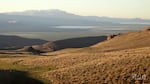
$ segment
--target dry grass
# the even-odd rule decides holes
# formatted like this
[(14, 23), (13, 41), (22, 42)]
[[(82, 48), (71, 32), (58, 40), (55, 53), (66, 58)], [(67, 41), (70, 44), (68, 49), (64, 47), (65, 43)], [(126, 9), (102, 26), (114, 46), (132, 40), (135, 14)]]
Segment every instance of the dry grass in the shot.
[[(21, 71), (25, 71), (29, 72), (31, 76), (36, 77), (38, 77), (38, 79), (42, 79), (51, 81), (54, 84), (143, 84), (137, 82), (142, 82), (145, 84), (150, 84), (150, 40), (149, 35), (150, 37), (150, 32), (148, 31), (139, 31), (141, 32), (136, 32), (124, 34), (116, 37), (112, 39), (93, 46), (92, 47), (75, 49), (67, 49), (50, 53), (43, 54), (43, 56), (30, 55), (24, 54), (12, 54), (14, 55), (6, 54), (1, 54), (0, 57), (0, 69), (13, 69)], [(132, 77), (136, 74), (142, 75), (146, 75), (146, 79), (144, 79), (138, 80)], [(51, 82), (46, 82), (46, 84), (48, 84)]]
[(117, 36), (114, 38), (104, 42), (96, 44), (97, 45), (91, 46), (95, 48), (96, 46), (96, 49), (99, 49), (99, 51), (108, 51), (117, 50), (128, 49), (135, 48), (146, 47), (150, 47), (150, 36), (149, 38), (150, 34), (150, 31), (141, 31), (137, 32), (133, 32), (124, 34)]
[[(32, 72), (36, 72), (41, 73), (36, 75), (41, 76), (38, 78), (48, 79), (46, 80), (52, 81), (53, 84), (86, 84), (110, 84), (108, 83), (117, 84), (134, 84), (136, 80), (132, 79), (133, 74), (146, 74), (147, 78), (144, 82), (149, 82), (150, 80), (150, 53), (150, 47), (144, 47), (146, 48), (128, 49), (119, 51), (107, 52), (100, 52), (94, 53), (96, 52), (90, 53), (84, 53), (80, 52), (76, 53), (65, 53), (60, 55), (60, 54), (56, 56), (41, 56), (37, 57), (35, 56), (29, 57), (31, 56), (10, 58), (8, 57), (4, 58), (4, 57), (0, 59), (0, 62), (6, 62), (13, 65), (8, 66), (8, 67), (17, 66), (13, 68), (17, 68), (20, 67), (19, 70), (20, 70), (24, 69), (25, 71)], [(52, 67), (55, 69), (47, 69), (49, 68), (44, 69), (44, 67)], [(0, 64), (5, 66), (1, 67), (2, 68), (6, 67), (4, 64)], [(27, 66), (23, 68), (19, 66)]]
[[(136, 80), (132, 79), (133, 74), (146, 74), (147, 78), (144, 82), (148, 82), (148, 84), (150, 83), (150, 51), (149, 53), (150, 48), (141, 48), (139, 49), (126, 50), (115, 52), (110, 52), (103, 54), (106, 56), (98, 56), (100, 57), (87, 62), (84, 61), (81, 63), (70, 66), (71, 67), (60, 68), (56, 70), (47, 72), (42, 75), (44, 77), (45, 77), (50, 80), (53, 81), (54, 84), (118, 84), (134, 84)], [(86, 57), (91, 56), (88, 58), (90, 58), (94, 57), (89, 55)], [(99, 55), (101, 55), (100, 53)], [(84, 56), (83, 58), (85, 58)]]

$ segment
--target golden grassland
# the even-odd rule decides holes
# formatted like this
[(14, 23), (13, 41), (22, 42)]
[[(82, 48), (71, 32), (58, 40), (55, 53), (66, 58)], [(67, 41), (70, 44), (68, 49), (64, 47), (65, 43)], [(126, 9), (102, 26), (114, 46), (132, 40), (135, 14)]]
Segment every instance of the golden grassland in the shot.
[(149, 82), (146, 84), (150, 83), (150, 47), (145, 47), (143, 48), (129, 49), (118, 51), (106, 52), (88, 53), (79, 53), (63, 54), (55, 56), (29, 56), (19, 57), (19, 55), (14, 57), (8, 57), (10, 56), (0, 58), (0, 69), (12, 69), (29, 72), (31, 76), (32, 76), (43, 81), (50, 81), (45, 83), (49, 84), (51, 82), (54, 84), (73, 84), (71, 83), (78, 84), (92, 84), (110, 84), (108, 83), (117, 84), (135, 84), (135, 80), (131, 78), (133, 74), (144, 74), (148, 77), (147, 78), (144, 82)]
[[(150, 84), (150, 40), (149, 35), (150, 37), (150, 31), (138, 31), (140, 32), (135, 32), (124, 34), (119, 35), (114, 38), (95, 45), (90, 47), (85, 48), (71, 49), (66, 49), (59, 51), (47, 53), (42, 54), (41, 56), (25, 54), (0, 54), (0, 70), (14, 70), (23, 71), (27, 72), (29, 76), (42, 81), (46, 84), (100, 84), (142, 84), (142, 83), (146, 84)], [(139, 76), (134, 76), (137, 75)], [(144, 79), (143, 77), (144, 74)]]
[(102, 51), (110, 51), (117, 50), (128, 49), (142, 47), (146, 47), (150, 46), (150, 30), (145, 31), (147, 30), (143, 31), (133, 32), (131, 32), (119, 35), (115, 37), (114, 38), (107, 41), (105, 41), (101, 43), (99, 43), (91, 47), (96, 47), (96, 48)]

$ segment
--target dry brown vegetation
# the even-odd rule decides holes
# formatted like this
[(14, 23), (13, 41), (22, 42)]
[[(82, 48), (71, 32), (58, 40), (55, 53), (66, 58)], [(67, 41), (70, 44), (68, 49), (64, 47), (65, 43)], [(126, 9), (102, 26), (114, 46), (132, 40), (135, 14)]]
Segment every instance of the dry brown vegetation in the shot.
[[(43, 54), (43, 56), (29, 55), (22, 55), (18, 54), (14, 55), (6, 54), (1, 54), (0, 57), (0, 69), (14, 69), (18, 70), (27, 71), (34, 77), (38, 77), (38, 79), (43, 79), (47, 81), (48, 80), (47, 84), (51, 83), (54, 84), (143, 84), (150, 84), (150, 40), (149, 35), (150, 37), (150, 32), (149, 30), (145, 30), (143, 31), (135, 32), (124, 34), (114, 37), (114, 38), (104, 42), (98, 44), (88, 48), (70, 49), (66, 49), (59, 51), (47, 53)], [(140, 75), (138, 80), (138, 78), (134, 75)]]
[[(70, 84), (72, 83), (77, 84), (118, 84), (134, 84), (135, 82), (135, 80), (131, 78), (133, 74), (146, 74), (147, 78), (144, 82), (146, 83), (146, 82), (150, 83), (150, 61), (150, 51), (149, 53), (150, 48), (140, 48), (142, 49), (137, 49), (127, 50), (112, 52), (105, 53), (101, 55), (102, 54), (97, 54), (98, 58), (91, 60), (86, 61), (78, 64), (71, 65), (70, 67), (60, 68), (60, 69), (44, 73), (43, 77), (47, 77), (49, 80), (53, 80), (54, 83), (58, 83), (63, 84), (61, 83), (67, 84), (65, 83)], [(91, 54), (88, 55), (87, 53), (87, 57), (83, 57), (79, 59), (89, 58), (93, 58), (95, 57)], [(71, 61), (70, 64), (72, 63)], [(144, 50), (144, 54), (143, 52)], [(63, 65), (63, 62), (62, 63)]]
[[(146, 47), (144, 48), (130, 49), (118, 51), (109, 52), (85, 53), (77, 53), (65, 54), (56, 56), (52, 56), (48, 57), (49, 56), (37, 57), (20, 57), (8, 58), (10, 57), (2, 58), (0, 60), (1, 62), (5, 62), (17, 65), (22, 65), (26, 66), (39, 67), (39, 69), (41, 69), (45, 66), (46, 67), (50, 66), (54, 68), (53, 70), (48, 70), (48, 69), (39, 74), (38, 75), (42, 78), (47, 79), (51, 81), (55, 84), (59, 83), (62, 84), (72, 84), (72, 83), (76, 84), (80, 84), (84, 83), (89, 84), (110, 84), (108, 83), (117, 84), (134, 84), (135, 80), (132, 79), (132, 75), (135, 74), (146, 74), (147, 78), (144, 82), (149, 82), (146, 84), (150, 83), (150, 57), (150, 47)], [(6, 66), (2, 67), (0, 68), (4, 68)]]
[(150, 30), (144, 30), (146, 31), (141, 31), (128, 33), (122, 34), (115, 37), (114, 38), (107, 41), (105, 41), (101, 43), (99, 43), (91, 47), (96, 47), (98, 49), (102, 51), (108, 51), (117, 50), (126, 49), (137, 48), (142, 47), (146, 47), (150, 46)]

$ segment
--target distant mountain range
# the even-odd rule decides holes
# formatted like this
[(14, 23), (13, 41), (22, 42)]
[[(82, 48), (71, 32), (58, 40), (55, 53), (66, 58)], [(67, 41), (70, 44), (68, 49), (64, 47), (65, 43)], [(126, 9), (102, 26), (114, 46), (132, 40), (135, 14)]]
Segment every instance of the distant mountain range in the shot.
[[(22, 12), (15, 12), (5, 13), (3, 14), (12, 15), (16, 15), (31, 16), (36, 16), (40, 17), (55, 18), (61, 19), (76, 20), (94, 22), (100, 22), (104, 23), (102, 22), (106, 23), (104, 22), (109, 23), (121, 23), (119, 24), (124, 23), (136, 23), (134, 24), (138, 23), (136, 24), (141, 23), (150, 23), (150, 20), (143, 19), (139, 18), (114, 18), (106, 17), (90, 16), (83, 16), (70, 13), (60, 10), (54, 9), (52, 10), (30, 10)], [(87, 25), (86, 23), (85, 25)]]
[(35, 31), (39, 32), (40, 31), (67, 31), (59, 28), (55, 28), (51, 26), (94, 26), (104, 25), (117, 24), (146, 24), (150, 23), (150, 20), (143, 19), (139, 18), (135, 18), (131, 19), (127, 18), (111, 18), (107, 17), (89, 16), (82, 16), (69, 13), (65, 12), (66, 11), (56, 10), (28, 10), (30, 11), (19, 12), (1, 13), (0, 14), (0, 31), (3, 32), (9, 32), (7, 31), (13, 32), (11, 31), (18, 32), (26, 32), (31, 31), (29, 32)]

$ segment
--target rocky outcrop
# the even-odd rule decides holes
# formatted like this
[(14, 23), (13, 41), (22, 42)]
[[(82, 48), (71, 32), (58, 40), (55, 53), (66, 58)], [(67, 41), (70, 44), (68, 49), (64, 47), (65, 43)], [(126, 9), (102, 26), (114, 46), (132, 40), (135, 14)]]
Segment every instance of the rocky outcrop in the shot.
[(51, 52), (55, 50), (55, 46), (53, 42), (47, 42), (47, 43), (40, 45), (26, 46), (23, 48), (16, 51), (23, 52), (27, 52), (35, 54), (46, 53), (47, 52)]
[(34, 49), (32, 46), (26, 46), (23, 48), (18, 50), (18, 51), (23, 52), (28, 52), (34, 54), (38, 54), (42, 53), (42, 51)]
[[(109, 40), (116, 37), (117, 36), (121, 35), (121, 33), (117, 33), (119, 34), (114, 34), (107, 36), (107, 40)], [(140, 31), (143, 31), (141, 32), (146, 31), (150, 31), (150, 26), (148, 27), (147, 27)]]
[(115, 34), (107, 36), (107, 40), (109, 40), (117, 36), (121, 35), (121, 33), (117, 33), (119, 34)]
[(150, 26), (145, 28), (144, 27), (143, 31), (150, 31)]
[(107, 38), (107, 40), (109, 40), (117, 36), (118, 35), (109, 35)]
[(50, 52), (55, 50), (55, 44), (52, 42), (47, 42), (47, 43), (40, 45), (33, 45), (32, 47), (37, 50), (44, 52)]

